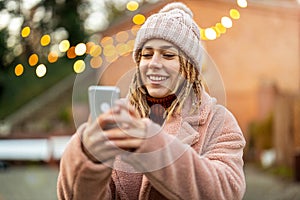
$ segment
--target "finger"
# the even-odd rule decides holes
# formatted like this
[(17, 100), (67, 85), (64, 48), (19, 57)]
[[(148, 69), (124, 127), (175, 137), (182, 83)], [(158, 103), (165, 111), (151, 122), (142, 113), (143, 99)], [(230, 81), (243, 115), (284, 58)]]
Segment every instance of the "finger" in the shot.
[[(136, 138), (131, 138), (129, 139), (121, 140), (117, 140), (109, 141), (112, 143), (117, 147), (123, 149), (135, 149), (139, 148), (144, 140)], [(107, 141), (106, 143), (108, 143)]]
[(116, 101), (115, 103), (118, 107), (119, 105), (119, 109), (122, 109), (128, 112), (131, 116), (139, 118), (140, 116), (136, 110), (135, 107), (128, 103), (125, 103), (119, 100), (120, 101)]
[(124, 139), (128, 139), (126, 138), (132, 137), (130, 135), (125, 132), (125, 130), (117, 129), (114, 129), (106, 131), (103, 133), (105, 137), (109, 140)]

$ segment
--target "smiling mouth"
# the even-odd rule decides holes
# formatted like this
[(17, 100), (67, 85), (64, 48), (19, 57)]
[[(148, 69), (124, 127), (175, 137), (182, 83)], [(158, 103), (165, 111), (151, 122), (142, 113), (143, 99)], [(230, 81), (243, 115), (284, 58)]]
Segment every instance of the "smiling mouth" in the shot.
[(164, 76), (149, 75), (148, 78), (152, 81), (163, 81), (168, 79), (168, 77)]

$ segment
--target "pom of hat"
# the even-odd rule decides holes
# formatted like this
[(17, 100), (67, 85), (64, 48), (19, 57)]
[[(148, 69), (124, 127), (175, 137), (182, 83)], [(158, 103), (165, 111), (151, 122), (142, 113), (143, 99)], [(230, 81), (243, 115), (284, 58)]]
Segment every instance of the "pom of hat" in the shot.
[(193, 18), (193, 12), (184, 4), (180, 2), (172, 2), (174, 3), (170, 3), (165, 6), (159, 11), (160, 13), (164, 12), (168, 12), (175, 9), (178, 9), (183, 11), (189, 15), (190, 15), (191, 18)]

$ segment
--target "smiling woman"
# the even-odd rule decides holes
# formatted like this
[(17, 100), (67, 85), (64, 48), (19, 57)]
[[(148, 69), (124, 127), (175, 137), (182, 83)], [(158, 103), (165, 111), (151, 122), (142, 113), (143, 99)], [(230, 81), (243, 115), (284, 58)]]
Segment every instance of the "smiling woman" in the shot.
[[(243, 169), (243, 149), (245, 145), (245, 140), (236, 119), (225, 107), (217, 104), (215, 99), (209, 96), (201, 82), (201, 73), (203, 49), (200, 38), (199, 28), (193, 19), (193, 14), (187, 6), (181, 3), (171, 3), (149, 17), (138, 32), (136, 37), (133, 56), (136, 66), (134, 74), (127, 97), (116, 102), (114, 106), (95, 120), (90, 119), (78, 128), (77, 132), (68, 144), (62, 157), (57, 190), (59, 199), (157, 199), (242, 199), (245, 191), (245, 179)], [(107, 125), (115, 124), (111, 129), (105, 129)]]

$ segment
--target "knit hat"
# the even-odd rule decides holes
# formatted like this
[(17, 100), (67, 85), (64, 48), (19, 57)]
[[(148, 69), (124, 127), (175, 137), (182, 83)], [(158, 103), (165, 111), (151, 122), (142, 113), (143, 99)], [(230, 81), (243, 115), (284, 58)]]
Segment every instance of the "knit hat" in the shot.
[(150, 39), (163, 39), (170, 42), (175, 45), (182, 50), (192, 64), (193, 63), (201, 72), (201, 67), (202, 47), (200, 37), (199, 27), (193, 19), (193, 13), (185, 4), (176, 2), (165, 5), (158, 13), (154, 14), (147, 18), (147, 19), (138, 32), (136, 38), (134, 48), (133, 57), (136, 63), (138, 56), (138, 52), (143, 46), (146, 41)]

